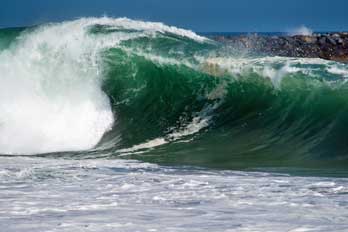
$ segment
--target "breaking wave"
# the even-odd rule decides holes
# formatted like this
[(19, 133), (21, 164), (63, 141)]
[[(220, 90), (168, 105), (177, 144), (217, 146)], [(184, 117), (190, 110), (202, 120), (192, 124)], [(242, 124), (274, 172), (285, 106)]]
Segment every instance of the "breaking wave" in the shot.
[(22, 29), (0, 29), (0, 153), (8, 155), (56, 155), (82, 158), (101, 157), (113, 158), (120, 157), (134, 158), (152, 162), (199, 165), (226, 168), (288, 167), (309, 167), (314, 168), (347, 167), (348, 155), (348, 94), (346, 81), (348, 76), (348, 65), (317, 59), (304, 59), (277, 57), (243, 57), (234, 55), (224, 46), (189, 31), (156, 23), (137, 21), (124, 18), (84, 18), (77, 20)]

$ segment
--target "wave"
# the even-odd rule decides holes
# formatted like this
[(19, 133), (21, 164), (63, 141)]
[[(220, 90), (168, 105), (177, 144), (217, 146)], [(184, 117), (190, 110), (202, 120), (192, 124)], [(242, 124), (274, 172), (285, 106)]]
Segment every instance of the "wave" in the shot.
[(80, 158), (115, 157), (134, 158), (152, 162), (199, 165), (226, 168), (290, 167), (311, 167), (316, 168), (347, 167), (348, 139), (346, 135), (348, 124), (347, 65), (319, 59), (303, 59), (280, 57), (244, 57), (221, 44), (211, 41), (192, 32), (158, 23), (136, 21), (124, 18), (115, 19), (105, 18), (84, 18), (73, 21), (43, 25), (10, 34), (9, 29), (0, 30), (0, 112), (0, 154), (30, 155), (37, 154), (65, 156)]

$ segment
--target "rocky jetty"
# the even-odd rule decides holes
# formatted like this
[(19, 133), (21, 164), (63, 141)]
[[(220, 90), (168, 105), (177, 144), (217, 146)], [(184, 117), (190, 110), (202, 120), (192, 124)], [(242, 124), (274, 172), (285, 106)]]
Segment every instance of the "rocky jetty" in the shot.
[(225, 43), (237, 49), (261, 55), (296, 57), (319, 58), (347, 63), (348, 63), (348, 32), (336, 33), (305, 35), (285, 36), (268, 36), (255, 34), (251, 35), (211, 36), (214, 40)]

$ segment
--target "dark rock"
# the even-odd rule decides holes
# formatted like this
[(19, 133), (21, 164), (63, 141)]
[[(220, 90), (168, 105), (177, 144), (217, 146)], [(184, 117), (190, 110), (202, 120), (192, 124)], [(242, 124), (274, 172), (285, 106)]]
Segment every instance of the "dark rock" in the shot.
[(319, 40), (319, 44), (323, 46), (327, 44), (327, 40), (326, 37), (321, 37)]
[(334, 38), (330, 37), (327, 38), (327, 39), (332, 45), (336, 45), (337, 44)]
[(253, 53), (261, 55), (279, 56), (320, 58), (348, 63), (348, 32), (342, 33), (320, 34), (309, 36), (295, 35), (297, 36), (260, 36), (256, 34), (237, 36), (218, 36), (212, 38), (218, 41), (224, 43), (230, 47), (245, 52)]

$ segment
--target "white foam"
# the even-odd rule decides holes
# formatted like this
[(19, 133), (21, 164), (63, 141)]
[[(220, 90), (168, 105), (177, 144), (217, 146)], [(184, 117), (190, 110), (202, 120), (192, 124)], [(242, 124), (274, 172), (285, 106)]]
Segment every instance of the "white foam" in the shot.
[(176, 130), (173, 132), (164, 137), (156, 138), (137, 145), (131, 146), (133, 147), (118, 150), (118, 152), (122, 154), (119, 156), (125, 156), (133, 154), (140, 154), (146, 151), (146, 150), (155, 148), (166, 144), (172, 142), (176, 141), (186, 136), (192, 135), (195, 134), (201, 130), (209, 125), (209, 120), (210, 122), (211, 117), (206, 117), (196, 116), (198, 117), (194, 117), (192, 121), (182, 129)]
[[(238, 79), (249, 75), (244, 75), (251, 72), (256, 73), (263, 77), (270, 79), (272, 83), (275, 88), (280, 88), (281, 82), (284, 76), (288, 74), (302, 71), (301, 69), (293, 66), (295, 60), (289, 58), (275, 57), (253, 58), (244, 58), (222, 57), (217, 58), (209, 58), (202, 62), (208, 65), (213, 65), (215, 71), (216, 69), (221, 70), (217, 73), (227, 73), (231, 74), (234, 78)], [(209, 72), (209, 69), (204, 69)], [(273, 66), (278, 65), (277, 68)], [(301, 62), (299, 59), (297, 62)]]
[(177, 141), (187, 136), (193, 135), (199, 132), (203, 129), (209, 126), (212, 116), (213, 111), (220, 106), (223, 101), (221, 100), (214, 104), (208, 105), (192, 119), (191, 122), (181, 128), (175, 129), (170, 133), (163, 137), (156, 138), (137, 145), (131, 146), (133, 147), (122, 149), (117, 150), (121, 155), (119, 156), (125, 156), (133, 154), (140, 154), (150, 149), (161, 146), (167, 144), (171, 142)]
[(337, 65), (335, 66), (331, 66), (327, 68), (327, 70), (328, 72), (336, 75), (340, 75), (346, 78), (348, 78), (348, 69), (346, 68), (338, 67)]
[[(133, 20), (131, 20), (127, 18), (121, 18), (115, 19), (104, 17), (103, 20), (103, 25), (108, 25), (118, 29), (119, 28), (125, 28), (130, 29), (128, 28), (139, 30), (143, 30), (147, 32), (153, 32), (170, 33), (178, 35), (192, 39), (200, 42), (207, 41), (208, 39), (204, 37), (200, 36), (189, 30), (182, 29), (172, 26), (168, 26), (162, 23), (158, 22), (148, 22)], [(98, 21), (101, 19), (96, 18), (93, 19)]]
[[(94, 231), (98, 232), (113, 231), (185, 231), (305, 231), (347, 231), (348, 210), (347, 205), (348, 178), (320, 177), (304, 177), (275, 173), (249, 172), (207, 169), (181, 166), (170, 167), (122, 159), (107, 160), (101, 159), (76, 160), (18, 157), (0, 157), (0, 170), (9, 171), (6, 175), (0, 175), (0, 209), (1, 231), (11, 232), (26, 231)], [(30, 175), (18, 175), (29, 171)]]
[(236, 79), (241, 79), (249, 76), (250, 73), (255, 73), (262, 77), (269, 79), (272, 83), (274, 87), (278, 89), (281, 88), (281, 83), (284, 77), (294, 73), (301, 73), (307, 76), (315, 79), (319, 77), (315, 72), (322, 72), (325, 77), (328, 84), (337, 80), (335, 79), (330, 79), (329, 73), (342, 76), (344, 78), (348, 78), (348, 71), (346, 65), (338, 63), (333, 61), (329, 61), (317, 58), (302, 58), (280, 57), (227, 57), (221, 56), (223, 57), (198, 57), (198, 59), (202, 65), (202, 70), (213, 75), (229, 74)]

